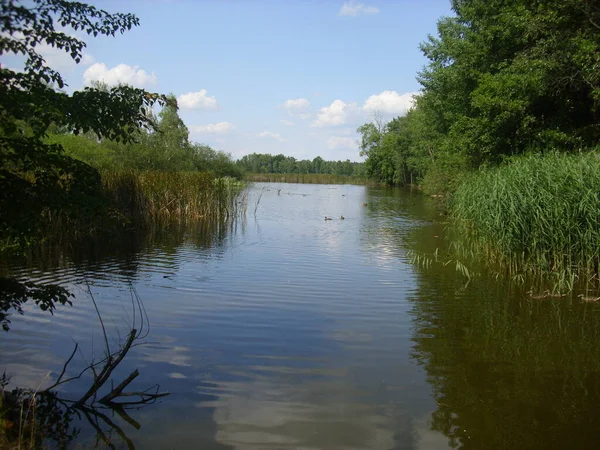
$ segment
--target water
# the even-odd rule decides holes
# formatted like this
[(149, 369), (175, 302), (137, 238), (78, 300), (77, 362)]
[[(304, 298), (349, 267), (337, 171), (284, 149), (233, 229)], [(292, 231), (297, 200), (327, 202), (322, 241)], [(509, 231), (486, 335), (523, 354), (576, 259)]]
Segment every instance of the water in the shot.
[[(13, 316), (12, 330), (3, 335), (0, 359), (13, 385), (35, 387), (54, 381), (77, 341), (81, 348), (69, 370), (74, 373), (93, 357), (102, 355), (103, 338), (93, 306), (84, 289), (92, 289), (112, 342), (125, 335), (132, 319), (130, 283), (142, 298), (152, 327), (146, 344), (133, 349), (113, 376), (118, 382), (137, 367), (141, 374), (129, 388), (138, 391), (157, 383), (172, 395), (129, 413), (139, 428), (107, 412), (126, 438), (100, 424), (117, 448), (135, 448), (269, 449), (429, 449), (596, 448), (600, 440), (600, 306), (571, 299), (529, 300), (523, 288), (483, 275), (467, 283), (452, 263), (436, 263), (427, 269), (411, 264), (407, 251), (431, 254), (446, 247), (443, 222), (431, 200), (410, 191), (352, 186), (257, 184), (249, 194), (247, 218), (225, 226), (165, 230), (151, 239), (130, 239), (113, 248), (97, 247), (66, 256), (56, 253), (5, 268), (15, 275), (68, 285), (77, 295), (73, 307), (59, 307), (54, 317), (27, 304), (25, 316)], [(88, 386), (89, 378), (62, 385), (64, 398), (78, 398)], [(94, 445), (96, 432), (84, 419), (73, 423), (82, 429), (76, 443)]]

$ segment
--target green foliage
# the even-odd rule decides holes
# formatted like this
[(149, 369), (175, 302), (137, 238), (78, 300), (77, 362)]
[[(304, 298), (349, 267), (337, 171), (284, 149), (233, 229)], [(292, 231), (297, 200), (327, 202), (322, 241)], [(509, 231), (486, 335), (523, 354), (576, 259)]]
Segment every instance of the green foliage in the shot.
[(53, 84), (62, 89), (66, 84), (61, 75), (47, 65), (43, 57), (35, 49), (41, 44), (64, 50), (77, 64), (81, 61), (86, 44), (81, 40), (55, 29), (55, 24), (83, 31), (90, 35), (115, 35), (116, 31), (122, 33), (139, 24), (139, 20), (131, 14), (110, 14), (87, 4), (58, 0), (35, 0), (26, 6), (14, 1), (3, 1), (0, 5), (0, 16), (4, 18), (1, 24), (0, 54), (23, 54), (26, 59), (24, 71), (18, 72), (5, 68), (0, 69), (0, 130), (9, 135), (18, 131), (15, 121), (24, 121), (38, 138), (44, 134), (51, 123), (59, 124), (75, 132), (93, 130), (97, 135), (119, 140), (127, 140), (132, 132), (139, 128), (151, 127), (148, 112), (155, 102), (166, 103), (166, 98), (127, 86), (119, 86), (104, 90), (92, 86), (70, 95), (54, 89)]
[(26, 60), (23, 73), (1, 67), (0, 75), (0, 244), (17, 248), (25, 246), (38, 238), (49, 217), (61, 217), (71, 222), (91, 222), (106, 212), (102, 199), (99, 174), (90, 167), (65, 155), (60, 146), (46, 143), (41, 139), (51, 127), (72, 134), (86, 133), (120, 142), (130, 142), (138, 130), (152, 130), (155, 125), (150, 109), (157, 102), (167, 106), (173, 104), (166, 97), (125, 86), (112, 87), (100, 86), (87, 87), (70, 95), (54, 89), (66, 85), (60, 74), (47, 66), (42, 56), (37, 53), (40, 44), (63, 50), (77, 63), (81, 60), (85, 42), (55, 29), (55, 24), (92, 34), (113, 35), (117, 32), (123, 32), (138, 24), (138, 18), (129, 14), (111, 14), (82, 3), (54, 0), (36, 0), (22, 4), (14, 1), (0, 2), (0, 14), (4, 19), (0, 25), (0, 54), (23, 54)]
[(545, 273), (568, 288), (574, 275), (588, 279), (598, 272), (600, 261), (600, 167), (600, 155), (596, 152), (573, 155), (567, 155), (554, 152), (543, 156), (539, 155), (522, 156), (496, 169), (483, 170), (468, 177), (458, 188), (454, 196), (451, 210), (453, 217), (469, 231), (489, 261), (500, 263), (514, 271)]
[(281, 154), (277, 155), (253, 153), (243, 157), (237, 161), (237, 165), (243, 170), (255, 174), (326, 174), (350, 176), (365, 176), (365, 171), (364, 164), (350, 161), (327, 161), (320, 157), (317, 157), (312, 160), (297, 160), (293, 157), (287, 157)]
[(11, 278), (6, 278), (0, 277), (0, 323), (4, 331), (8, 331), (10, 322), (8, 318), (10, 315), (9, 311), (14, 310), (23, 315), (22, 305), (29, 300), (33, 301), (44, 311), (48, 311), (53, 312), (57, 303), (71, 305), (70, 297), (74, 297), (65, 289), (56, 285), (47, 285), (37, 284), (30, 282), (19, 282)]
[(76, 160), (64, 155), (60, 146), (43, 144), (36, 139), (23, 137), (18, 139), (0, 137), (0, 225), (0, 248), (12, 248), (17, 249), (27, 245), (33, 240), (44, 234), (49, 221), (59, 222), (66, 226), (78, 224), (88, 227), (95, 223), (95, 226), (103, 226), (97, 215), (103, 215), (107, 212), (99, 174), (93, 168)]
[[(139, 24), (138, 18), (130, 14), (112, 14), (83, 3), (60, 0), (11, 1), (0, 1), (0, 57), (9, 54), (24, 56), (24, 70), (19, 72), (0, 66), (0, 250), (21, 251), (44, 237), (48, 228), (68, 230), (103, 228), (104, 219), (109, 219), (110, 214), (98, 172), (91, 167), (65, 154), (61, 146), (44, 142), (43, 138), (51, 128), (74, 135), (83, 133), (118, 142), (131, 142), (136, 132), (148, 132), (156, 129), (151, 109), (156, 103), (169, 106), (174, 103), (165, 97), (128, 86), (93, 86), (68, 94), (61, 90), (67, 85), (61, 75), (48, 66), (38, 50), (42, 44), (66, 52), (78, 64), (82, 59), (85, 42), (54, 27), (69, 28), (95, 36), (99, 35), (114, 36), (117, 32), (122, 33)], [(21, 304), (31, 297), (42, 309), (52, 311), (56, 302), (69, 304), (67, 292), (51, 286), (36, 286), (11, 280), (2, 283), (0, 294), (0, 321), (6, 330), (8, 309), (21, 310)]]
[(193, 150), (195, 167), (199, 170), (204, 170), (212, 172), (218, 177), (231, 177), (241, 179), (243, 175), (243, 170), (232, 159), (230, 154), (220, 151), (215, 150), (206, 145), (200, 144), (194, 144), (192, 148)]
[[(455, 0), (451, 3), (456, 16), (439, 19), (437, 37), (431, 36), (420, 46), (430, 63), (419, 75), (422, 90), (412, 111), (404, 118), (397, 119), (399, 127), (368, 123), (358, 130), (363, 134), (362, 147), (370, 174), (387, 183), (405, 184), (410, 180), (421, 184), (430, 192), (454, 191), (465, 172), (487, 165), (497, 165), (507, 157), (522, 154), (531, 148), (556, 148), (568, 151), (594, 146), (600, 139), (600, 8), (588, 0), (546, 1)], [(399, 134), (401, 138), (386, 139), (389, 134)]]
[(78, 135), (61, 132), (57, 129), (45, 138), (45, 142), (51, 144), (59, 144), (64, 148), (66, 155), (84, 162), (100, 170), (200, 171), (212, 172), (215, 176), (241, 178), (243, 174), (239, 166), (235, 164), (230, 155), (224, 152), (215, 150), (206, 145), (189, 142), (189, 131), (179, 116), (174, 103), (175, 99), (171, 95), (169, 103), (159, 112), (154, 131), (138, 130), (131, 135), (134, 140), (126, 142), (98, 138), (95, 134), (90, 132)]

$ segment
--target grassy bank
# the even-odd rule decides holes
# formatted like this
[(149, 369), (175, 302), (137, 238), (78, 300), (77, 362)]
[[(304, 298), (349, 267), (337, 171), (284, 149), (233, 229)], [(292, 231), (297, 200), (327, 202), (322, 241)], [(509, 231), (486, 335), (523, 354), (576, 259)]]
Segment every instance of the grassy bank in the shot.
[(474, 249), (492, 263), (498, 264), (512, 274), (540, 274), (549, 279), (561, 290), (571, 289), (577, 280), (584, 281), (598, 280), (600, 256), (600, 154), (595, 152), (572, 155), (554, 153), (516, 158), (500, 167), (475, 173), (465, 179), (455, 192), (450, 209), (454, 221), (471, 237)]
[(267, 174), (262, 174), (250, 173), (245, 176), (246, 180), (253, 182), (269, 182), (292, 183), (319, 184), (343, 184), (366, 185), (373, 185), (378, 183), (368, 177), (343, 175), (323, 174)]

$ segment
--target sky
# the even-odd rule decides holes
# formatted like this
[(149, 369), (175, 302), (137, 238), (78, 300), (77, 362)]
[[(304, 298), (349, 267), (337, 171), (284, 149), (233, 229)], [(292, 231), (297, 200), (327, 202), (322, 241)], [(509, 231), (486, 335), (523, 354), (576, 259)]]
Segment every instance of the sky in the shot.
[[(452, 14), (449, 0), (93, 0), (87, 2), (110, 12), (132, 12), (140, 18), (140, 26), (115, 37), (83, 37), (87, 44), (83, 61), (76, 66), (67, 54), (46, 46), (38, 49), (52, 67), (59, 70), (72, 91), (97, 80), (112, 84), (123, 82), (158, 93), (173, 93), (178, 99), (181, 117), (190, 131), (190, 139), (230, 153), (236, 159), (252, 152), (278, 154), (304, 159), (320, 156), (328, 160), (360, 160), (356, 128), (372, 119), (377, 111), (387, 120), (406, 113), (419, 86), (416, 76), (428, 62), (419, 49), (419, 44), (436, 31), (437, 19)], [(3, 63), (10, 67), (18, 63), (5, 56)]]

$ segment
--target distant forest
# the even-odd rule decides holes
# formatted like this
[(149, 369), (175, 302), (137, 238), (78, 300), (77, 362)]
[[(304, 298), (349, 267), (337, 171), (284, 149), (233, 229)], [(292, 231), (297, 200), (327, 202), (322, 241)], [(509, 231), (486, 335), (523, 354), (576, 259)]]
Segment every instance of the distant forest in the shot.
[(364, 163), (353, 162), (349, 160), (343, 161), (327, 161), (320, 157), (317, 157), (312, 160), (297, 160), (293, 157), (287, 157), (282, 154), (275, 155), (267, 154), (252, 153), (243, 157), (235, 163), (246, 172), (257, 173), (290, 173), (307, 174), (311, 173), (318, 174), (327, 174), (357, 176), (365, 176), (366, 172)]

